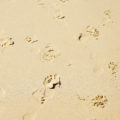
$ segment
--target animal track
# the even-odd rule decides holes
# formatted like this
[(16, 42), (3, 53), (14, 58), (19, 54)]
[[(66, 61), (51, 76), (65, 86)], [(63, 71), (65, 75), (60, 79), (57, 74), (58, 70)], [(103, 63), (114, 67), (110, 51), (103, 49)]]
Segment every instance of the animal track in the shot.
[(99, 95), (98, 95), (91, 99), (90, 96), (84, 97), (79, 96), (81, 95), (77, 95), (77, 99), (81, 101), (87, 102), (91, 104), (91, 105), (95, 107), (104, 108), (108, 101), (109, 100), (105, 97), (107, 96)]
[(106, 10), (104, 11), (104, 15), (110, 19), (111, 17), (111, 12), (109, 8), (108, 10)]
[(100, 23), (100, 27), (103, 27), (110, 23), (113, 23), (112, 16), (111, 18), (111, 13), (110, 9), (108, 9), (104, 11), (104, 15), (101, 25)]
[(97, 95), (95, 98), (91, 99), (91, 102), (92, 106), (103, 108), (105, 107), (105, 105), (108, 101), (106, 97), (106, 96), (101, 95)]
[(56, 48), (49, 44), (46, 46), (45, 47), (41, 53), (40, 54), (41, 61), (52, 61), (60, 55), (60, 53), (55, 49)]
[(56, 74), (51, 74), (53, 75), (49, 75), (44, 78), (43, 84), (43, 88), (39, 90), (40, 89), (38, 89), (32, 93), (33, 96), (37, 96), (37, 97), (41, 103), (42, 104), (45, 102), (46, 98), (50, 97), (49, 91), (50, 93), (51, 91), (49, 90), (54, 89), (58, 86), (59, 88), (61, 85), (60, 76)]
[(28, 35), (25, 39), (26, 42), (29, 43), (34, 43), (38, 41), (39, 40), (34, 40), (30, 37)]
[(11, 37), (7, 37), (5, 38), (0, 38), (0, 46), (3, 47), (7, 47), (11, 45), (14, 45), (14, 42)]
[(78, 38), (79, 41), (82, 41), (84, 39), (89, 39), (87, 38), (91, 37), (97, 40), (99, 36), (99, 32), (100, 33), (98, 29), (98, 28), (88, 25), (84, 30), (83, 32), (79, 33)]
[(110, 23), (113, 23), (112, 16), (111, 18), (111, 13), (110, 9), (104, 11), (104, 16), (102, 22), (97, 26), (99, 27), (94, 27), (90, 25), (88, 25), (84, 31), (78, 35), (78, 40), (80, 40), (84, 38), (86, 39), (88, 37), (92, 37), (96, 39), (97, 40), (99, 36), (100, 32), (99, 30), (105, 26), (106, 25)]
[(117, 69), (118, 65), (114, 62), (113, 61), (108, 64), (108, 67), (111, 71), (113, 76), (114, 74), (116, 77)]
[(99, 35), (99, 32), (97, 28), (91, 26), (87, 26), (86, 29), (86, 33), (88, 33), (88, 34), (96, 39), (98, 39)]

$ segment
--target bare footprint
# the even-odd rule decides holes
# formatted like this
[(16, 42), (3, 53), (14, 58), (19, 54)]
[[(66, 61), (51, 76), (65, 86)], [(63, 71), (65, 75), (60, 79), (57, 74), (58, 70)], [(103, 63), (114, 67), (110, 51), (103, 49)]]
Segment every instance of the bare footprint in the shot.
[(40, 60), (43, 61), (52, 61), (59, 56), (60, 56), (60, 54), (57, 49), (50, 44), (46, 45), (44, 49), (40, 52)]
[(54, 91), (52, 90), (54, 89), (58, 86), (59, 88), (61, 85), (60, 76), (57, 74), (51, 74), (53, 75), (49, 75), (44, 78), (43, 84), (43, 88), (42, 89), (38, 89), (33, 92), (32, 95), (36, 97), (38, 101), (39, 100), (41, 103), (42, 105), (46, 100), (47, 99), (53, 97), (54, 92), (53, 94)]
[(59, 86), (59, 88), (61, 84), (60, 77), (60, 76), (56, 74), (52, 74), (54, 75), (49, 75), (46, 77), (45, 78), (43, 82), (43, 83), (45, 87), (46, 88), (53, 89), (57, 86)]

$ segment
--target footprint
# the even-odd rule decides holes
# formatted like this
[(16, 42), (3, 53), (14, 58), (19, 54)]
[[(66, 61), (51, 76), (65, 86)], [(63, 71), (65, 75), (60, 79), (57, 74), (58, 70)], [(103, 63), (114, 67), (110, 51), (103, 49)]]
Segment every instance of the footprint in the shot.
[(104, 11), (104, 16), (102, 22), (97, 26), (99, 27), (96, 27), (89, 25), (85, 28), (86, 29), (82, 31), (84, 32), (79, 33), (78, 38), (78, 40), (89, 39), (89, 37), (91, 37), (97, 40), (98, 40), (100, 33), (100, 29), (109, 24), (109, 23), (113, 23), (113, 21), (111, 15), (111, 11), (112, 10), (108, 9)]
[(104, 108), (108, 101), (107, 97), (102, 95), (98, 95), (91, 99), (91, 97), (90, 96), (82, 97), (81, 96), (77, 94), (77, 98), (79, 101), (83, 101), (87, 104), (91, 103), (89, 104), (93, 106), (93, 107)]
[(104, 15), (109, 19), (111, 19), (111, 12), (109, 8), (108, 10), (106, 10), (104, 11)]
[(35, 99), (39, 102), (41, 102), (41, 104), (43, 104), (45, 100), (44, 95), (45, 97), (45, 92), (44, 94), (45, 89), (43, 88), (39, 89), (38, 89), (32, 92), (32, 97), (33, 95)]
[(81, 32), (78, 34), (78, 38), (76, 38), (80, 41), (87, 40), (90, 38), (92, 38), (98, 40), (100, 32), (97, 27), (96, 27), (89, 25), (82, 31), (84, 32)]
[(86, 27), (86, 33), (90, 36), (96, 39), (98, 39), (99, 35), (99, 30), (95, 27), (89, 25), (89, 26)]
[(45, 87), (46, 88), (53, 89), (57, 86), (59, 86), (59, 88), (61, 84), (60, 77), (60, 76), (56, 74), (52, 74), (54, 75), (49, 75), (46, 77), (45, 78), (43, 82), (43, 83)]
[(60, 54), (57, 49), (50, 44), (46, 45), (44, 49), (40, 52), (40, 60), (43, 61), (52, 61), (59, 56), (60, 56)]
[(91, 102), (92, 106), (102, 108), (104, 108), (106, 103), (108, 102), (108, 98), (107, 100), (106, 96), (100, 95), (95, 96), (92, 100), (91, 98)]
[(111, 15), (111, 11), (112, 10), (108, 9), (104, 11), (104, 15), (101, 25), (100, 23), (100, 27), (103, 27), (110, 23), (114, 23), (113, 22)]
[(110, 70), (112, 75), (116, 77), (117, 70), (118, 66), (115, 62), (111, 61), (108, 65), (108, 67)]
[(43, 85), (42, 89), (38, 89), (33, 92), (32, 95), (36, 97), (38, 101), (39, 100), (41, 103), (42, 105), (46, 100), (47, 99), (53, 97), (54, 92), (53, 94), (54, 91), (52, 90), (54, 89), (58, 86), (59, 88), (61, 85), (60, 76), (56, 74), (51, 74), (53, 75), (49, 75), (44, 78)]
[(6, 37), (4, 38), (0, 38), (0, 46), (3, 47), (7, 47), (11, 45), (14, 45), (14, 42), (12, 38), (10, 37)]
[(112, 81), (112, 87), (113, 85), (116, 89), (120, 90), (120, 86), (119, 75), (119, 65), (118, 61), (117, 63), (113, 61), (111, 61), (110, 63), (109, 61), (108, 68), (109, 69), (111, 76), (111, 81), (112, 79), (111, 83)]
[(35, 39), (35, 40), (31, 38), (33, 37), (28, 36), (25, 38), (25, 41), (28, 43), (34, 43), (39, 41)]

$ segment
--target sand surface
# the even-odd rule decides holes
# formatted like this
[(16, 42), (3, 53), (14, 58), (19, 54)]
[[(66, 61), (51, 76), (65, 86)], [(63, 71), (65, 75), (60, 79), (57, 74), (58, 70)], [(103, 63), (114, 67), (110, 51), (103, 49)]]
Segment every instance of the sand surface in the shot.
[(0, 120), (120, 120), (120, 0), (0, 0)]

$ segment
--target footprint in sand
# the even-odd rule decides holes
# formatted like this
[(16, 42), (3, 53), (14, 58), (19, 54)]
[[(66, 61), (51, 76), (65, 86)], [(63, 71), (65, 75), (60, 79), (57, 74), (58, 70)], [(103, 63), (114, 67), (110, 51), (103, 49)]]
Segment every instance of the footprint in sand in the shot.
[(84, 31), (78, 34), (78, 39), (79, 41), (86, 40), (90, 38), (97, 40), (98, 40), (99, 36), (100, 33), (98, 28), (90, 25), (89, 25), (83, 30)]
[(33, 37), (28, 36), (26, 38), (25, 36), (25, 41), (28, 43), (34, 43), (39, 41), (36, 39), (31, 38)]
[(100, 33), (100, 29), (107, 25), (111, 23), (113, 23), (112, 16), (111, 18), (111, 13), (110, 9), (108, 9), (104, 11), (104, 16), (102, 22), (97, 26), (99, 27), (96, 27), (89, 25), (85, 28), (86, 29), (82, 31), (84, 32), (79, 33), (78, 36), (78, 40), (82, 41), (84, 39), (89, 39), (91, 37), (97, 40), (98, 40)]
[[(84, 102), (90, 103), (90, 105), (94, 106), (92, 107), (104, 108), (108, 101), (107, 97), (102, 95), (98, 95), (91, 99), (91, 97), (90, 96), (82, 97), (79, 95), (77, 95), (77, 99), (80, 101), (84, 101)], [(89, 102), (89, 101), (90, 101), (91, 102)]]
[(119, 63), (117, 62), (111, 61), (110, 63), (109, 61), (108, 68), (109, 69), (111, 76), (111, 80), (113, 81), (111, 81), (113, 86), (117, 89), (120, 90), (120, 86), (119, 75)]
[(107, 102), (108, 102), (108, 98), (107, 100), (106, 96), (100, 95), (99, 95), (95, 96), (95, 97), (91, 99), (91, 105), (95, 107), (104, 108)]
[(89, 26), (86, 27), (86, 34), (87, 34), (92, 37), (96, 39), (98, 39), (99, 35), (99, 30), (95, 27), (89, 25)]
[(99, 27), (103, 27), (111, 23), (113, 23), (113, 21), (111, 15), (111, 11), (112, 10), (108, 9), (104, 11), (104, 16), (102, 21), (100, 25), (99, 26)]
[(58, 48), (53, 47), (51, 44), (47, 44), (49, 45), (46, 45), (44, 49), (40, 52), (40, 60), (43, 61), (48, 61), (46, 62), (51, 61), (52, 61), (59, 56), (60, 56), (60, 54), (57, 49)]
[(0, 38), (0, 46), (3, 47), (7, 47), (11, 45), (14, 45), (14, 42), (12, 38), (10, 37), (3, 37), (5, 38)]
[(117, 70), (118, 66), (115, 62), (111, 61), (108, 65), (108, 67), (110, 70), (112, 75), (114, 75), (116, 77)]
[(33, 92), (32, 95), (37, 98), (37, 101), (38, 99), (41, 103), (42, 105), (45, 101), (45, 100), (53, 96), (54, 89), (58, 86), (59, 88), (61, 85), (60, 76), (57, 74), (53, 74), (46, 76), (44, 79), (43, 84), (43, 88), (42, 89), (38, 89)]

